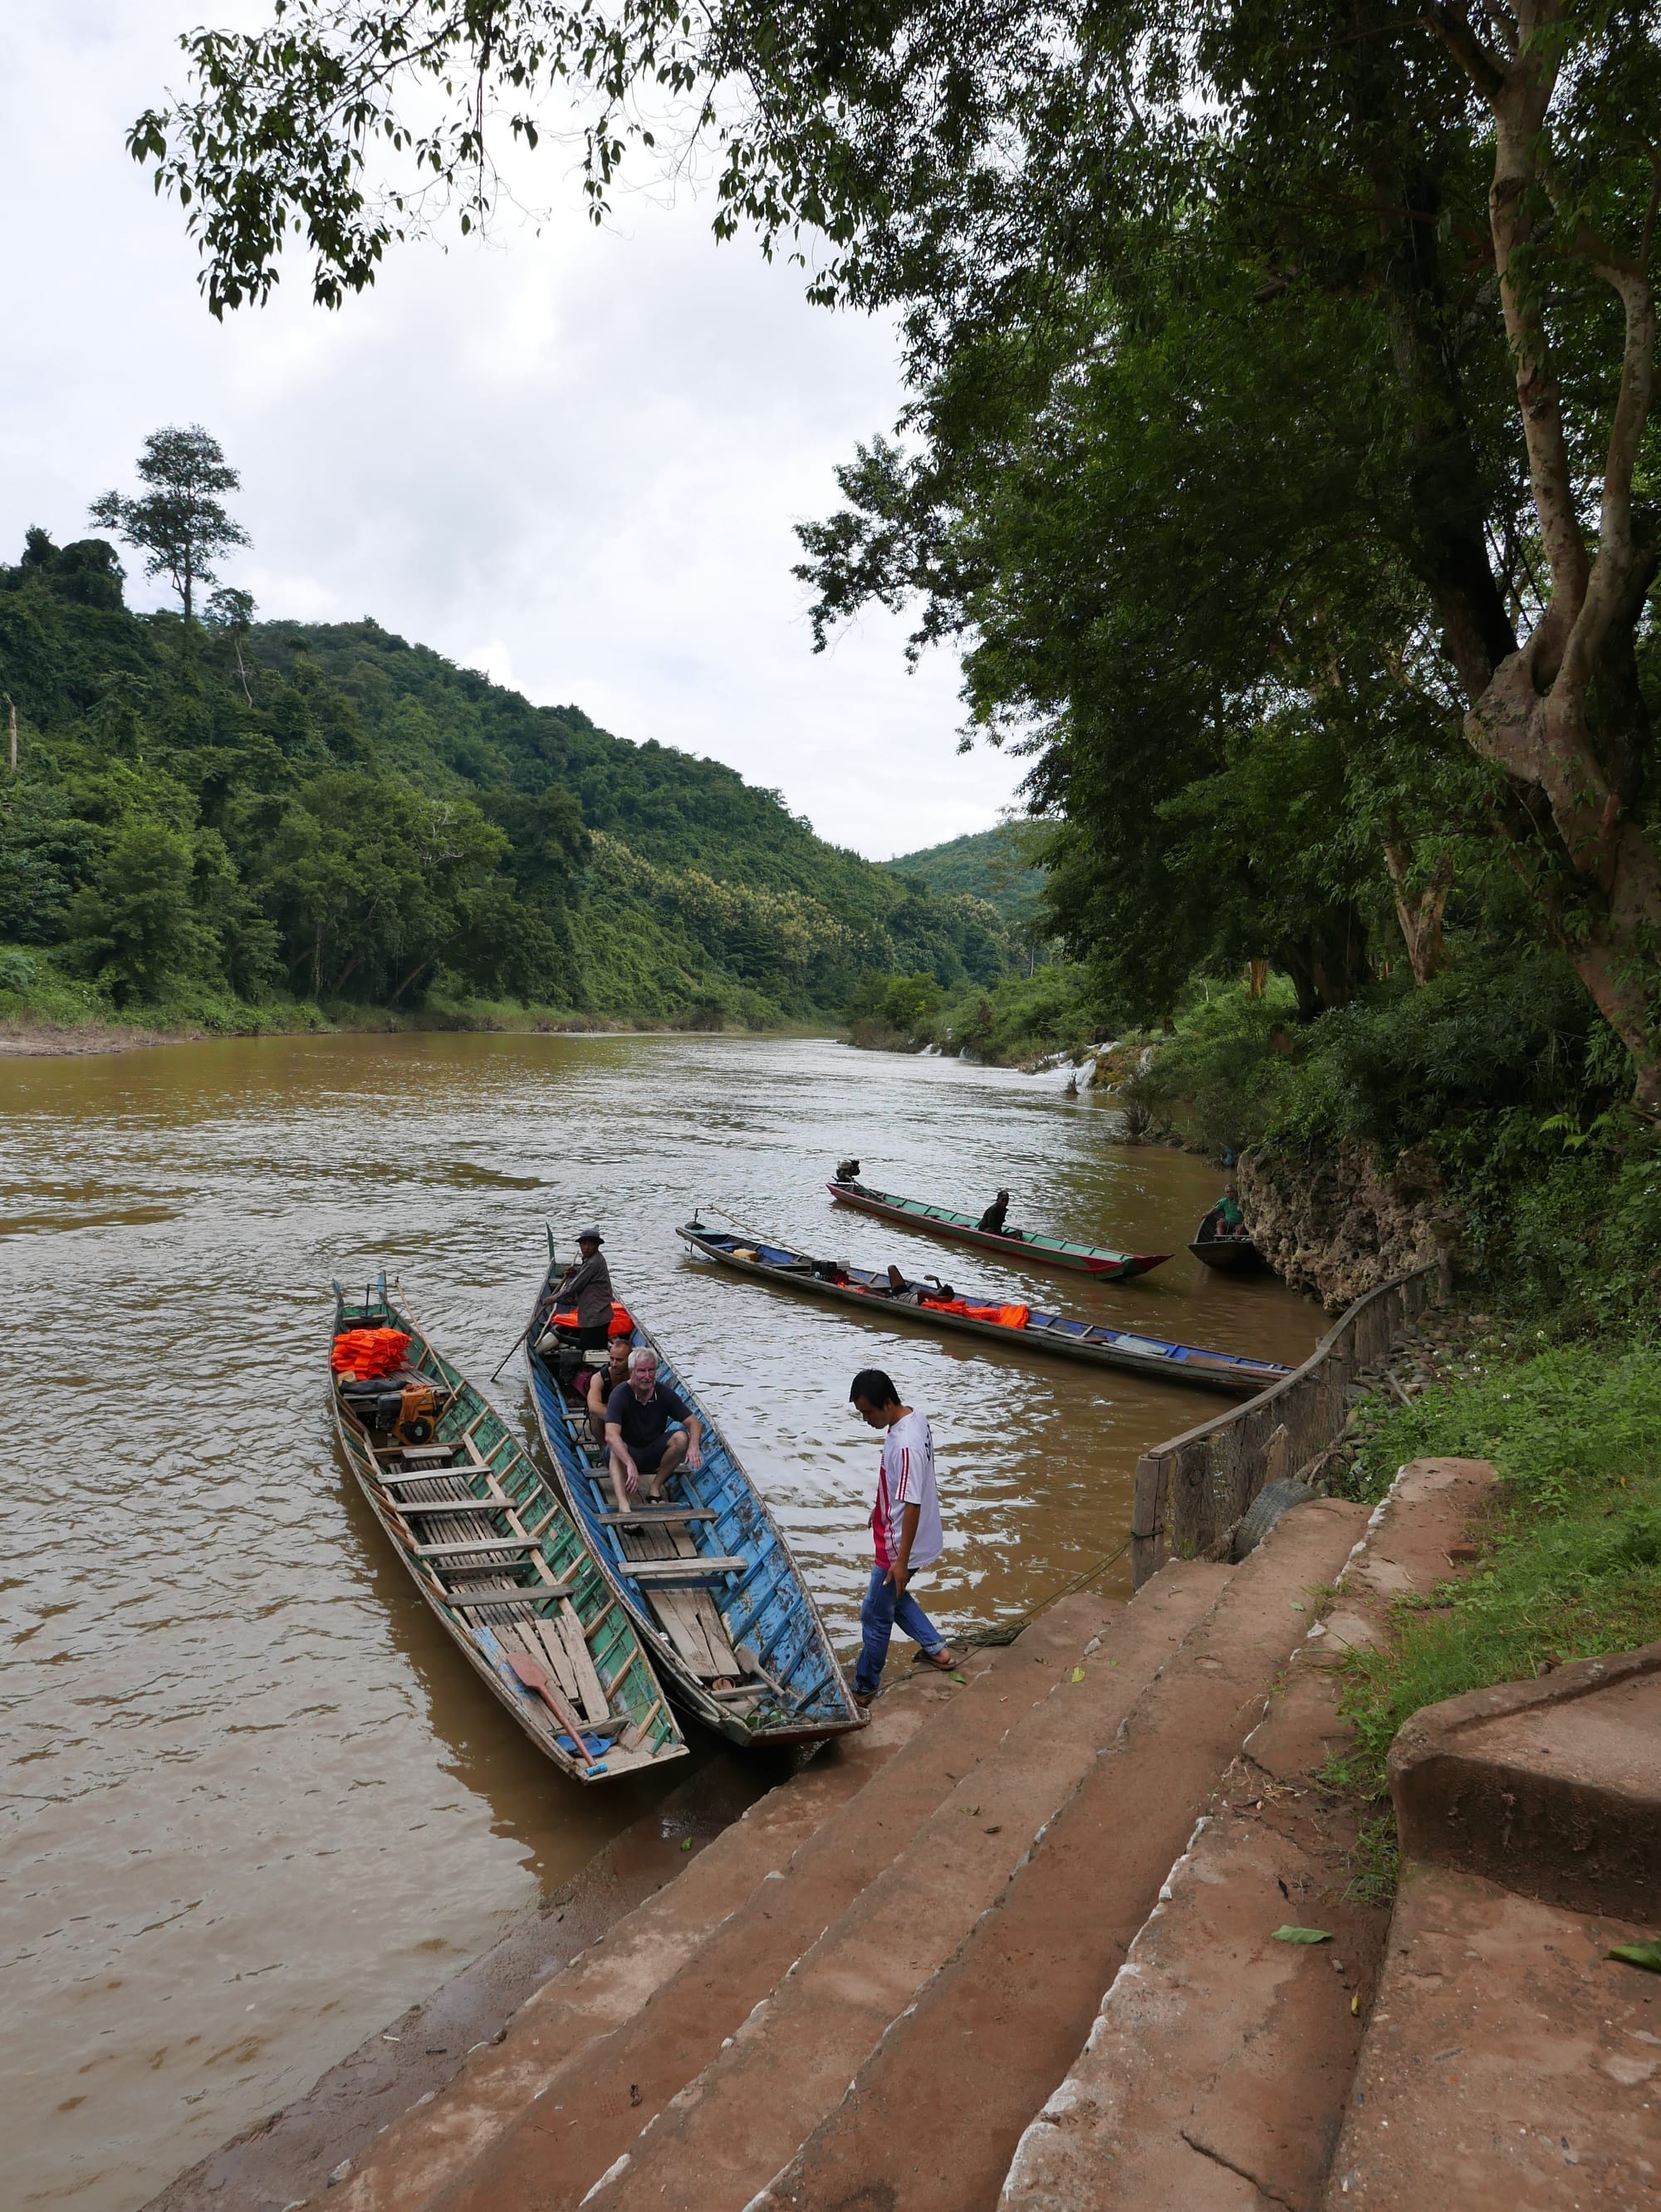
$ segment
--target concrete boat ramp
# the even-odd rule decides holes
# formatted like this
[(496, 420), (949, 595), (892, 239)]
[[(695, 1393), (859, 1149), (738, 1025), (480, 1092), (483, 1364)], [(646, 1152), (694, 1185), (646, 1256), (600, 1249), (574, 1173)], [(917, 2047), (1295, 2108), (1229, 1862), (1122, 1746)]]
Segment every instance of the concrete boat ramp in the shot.
[[(1619, 1808), (1588, 1772), (1567, 1777), (1579, 1835), (1609, 1833), (1624, 1917), (1605, 1917), (1596, 1894), (1535, 1895), (1556, 1781), (1546, 1753), (1518, 1863), (1474, 1848), (1465, 1813), (1482, 1792), (1451, 1776), (1447, 1741), (1414, 1739), (1418, 1808), (1397, 1913), (1356, 1897), (1357, 1839), (1347, 1804), (1317, 1778), (1347, 1739), (1333, 1662), (1385, 1633), (1391, 1603), (1444, 1580), (1493, 1480), (1482, 1462), (1418, 1462), (1379, 1511), (1323, 1498), (1289, 1512), (1244, 1563), (1173, 1562), (1123, 1605), (1082, 1594), (1057, 1603), (1009, 1648), (974, 1656), (961, 1685), (913, 1680), (879, 1701), (870, 1727), (764, 1797), (531, 1996), (440, 2089), (292, 2197), (352, 2212), (1305, 2212), (1661, 2204), (1661, 1978), (1607, 1960), (1616, 1942), (1653, 1939), (1661, 1820), (1634, 1817), (1634, 1796), (1661, 1796), (1651, 1703), (1661, 1656), (1576, 1692), (1625, 1698), (1602, 1727), (1572, 1730), (1628, 1764)], [(1505, 1737), (1508, 1715), (1484, 1708), (1458, 1737), (1468, 1761)], [(246, 2183), (201, 2201), (282, 2207)], [(1321, 1930), (1321, 1942), (1285, 1941), (1287, 1927)]]

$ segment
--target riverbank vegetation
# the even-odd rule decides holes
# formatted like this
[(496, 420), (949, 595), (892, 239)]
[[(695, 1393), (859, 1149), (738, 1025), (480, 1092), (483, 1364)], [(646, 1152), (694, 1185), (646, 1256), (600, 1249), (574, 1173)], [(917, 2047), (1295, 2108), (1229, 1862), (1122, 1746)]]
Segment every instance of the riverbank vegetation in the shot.
[(1502, 1480), (1499, 1506), (1482, 1537), (1483, 1557), (1476, 1571), (1420, 1605), (1398, 1609), (1396, 1637), (1388, 1647), (1351, 1655), (1345, 1708), (1356, 1729), (1356, 1753), (1337, 1779), (1382, 1796), (1388, 1747), (1401, 1723), (1422, 1706), (1500, 1682), (1525, 1680), (1562, 1662), (1661, 1639), (1661, 1353), (1652, 1342), (1550, 1346), (1528, 1331), (1503, 1331), (1477, 1345), (1461, 1374), (1403, 1406), (1382, 1411), (1349, 1481), (1354, 1494), (1370, 1503), (1383, 1496), (1399, 1464), (1419, 1455), (1447, 1455), (1490, 1458)]
[(113, 550), (97, 538), (60, 546), (33, 530), (19, 564), (0, 569), (0, 687), (18, 714), (19, 769), (0, 781), (0, 1018), (242, 1030), (425, 1012), (449, 1018), (592, 1018), (712, 1027), (834, 1020), (862, 974), (876, 969), (924, 972), (943, 994), (997, 982), (1015, 951), (1006, 923), (981, 899), (930, 889), (822, 843), (780, 800), (714, 763), (609, 736), (574, 706), (544, 709), (375, 625), (255, 624), (239, 595), (217, 594), (209, 619), (129, 612)]

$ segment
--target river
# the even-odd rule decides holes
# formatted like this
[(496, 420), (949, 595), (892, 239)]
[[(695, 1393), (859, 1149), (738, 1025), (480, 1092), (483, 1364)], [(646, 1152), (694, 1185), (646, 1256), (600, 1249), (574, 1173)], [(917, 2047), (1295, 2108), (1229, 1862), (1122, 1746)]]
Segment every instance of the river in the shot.
[[(14, 2204), (128, 2212), (174, 2172), (277, 2105), (477, 1952), (680, 1778), (585, 1792), (553, 1772), (454, 1658), (346, 1479), (331, 1437), (324, 1376), (331, 1280), (397, 1275), (437, 1343), (482, 1384), (522, 1322), (552, 1220), (562, 1243), (597, 1218), (617, 1285), (706, 1395), (775, 1512), (844, 1649), (854, 1636), (877, 1447), (846, 1404), (854, 1368), (882, 1364), (934, 1422), (949, 1549), (918, 1593), (945, 1626), (1014, 1617), (1124, 1543), (1137, 1454), (1227, 1401), (1014, 1352), (997, 1358), (724, 1278), (686, 1256), (673, 1231), (696, 1209), (855, 1261), (900, 1263), (1094, 1318), (1290, 1361), (1311, 1349), (1323, 1318), (1277, 1285), (1209, 1275), (1182, 1249), (1220, 1178), (1186, 1155), (1115, 1144), (1115, 1116), (1040, 1078), (797, 1040), (420, 1035), (222, 1042), (81, 1059), (0, 1060), (0, 1339), (7, 1381), (0, 1707), (5, 1768), (0, 1891), (0, 2103)], [(1009, 1186), (1012, 1221), (1178, 1257), (1122, 1288), (1003, 1266), (830, 1207), (824, 1180), (848, 1152), (882, 1185), (968, 1206)], [(532, 1426), (517, 1360), (494, 1390), (509, 1419)], [(1129, 1590), (1122, 1557), (1102, 1586)]]

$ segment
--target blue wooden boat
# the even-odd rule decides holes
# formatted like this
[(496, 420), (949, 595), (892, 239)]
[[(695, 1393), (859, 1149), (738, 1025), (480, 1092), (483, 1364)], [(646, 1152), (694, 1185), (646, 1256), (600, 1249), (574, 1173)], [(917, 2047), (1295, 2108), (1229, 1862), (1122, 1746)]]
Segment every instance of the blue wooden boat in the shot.
[(676, 1232), (694, 1250), (732, 1271), (835, 1302), (882, 1322), (905, 1321), (935, 1330), (971, 1334), (1005, 1349), (1050, 1353), (1176, 1382), (1250, 1396), (1281, 1380), (1291, 1370), (1282, 1365), (1083, 1322), (973, 1293), (955, 1292), (951, 1300), (895, 1298), (885, 1273), (836, 1261), (820, 1261), (782, 1245), (711, 1231), (694, 1220)]
[(663, 1504), (621, 1514), (615, 1510), (603, 1437), (593, 1436), (586, 1410), (561, 1379), (561, 1365), (574, 1370), (573, 1385), (585, 1390), (591, 1370), (577, 1366), (574, 1351), (539, 1351), (553, 1316), (557, 1264), (549, 1232), (550, 1261), (525, 1338), (537, 1424), (567, 1504), (679, 1708), (737, 1744), (779, 1745), (821, 1738), (863, 1726), (813, 1597), (764, 1501), (700, 1398), (650, 1333), (630, 1314), (630, 1341), (656, 1352), (660, 1378), (695, 1411), (702, 1425), (702, 1467), (694, 1473), (683, 1465), (670, 1479)]
[[(409, 1339), (402, 1370), (372, 1382), (333, 1371), (330, 1395), (339, 1440), (361, 1492), (422, 1596), (461, 1655), (541, 1751), (566, 1773), (586, 1784), (638, 1773), (686, 1754), (687, 1746), (633, 1621), (591, 1553), (583, 1529), (484, 1397), (433, 1348), (383, 1277), (359, 1299), (349, 1299), (336, 1282), (335, 1340), (351, 1329), (397, 1329)], [(547, 1692), (527, 1688), (524, 1674), (543, 1676)]]

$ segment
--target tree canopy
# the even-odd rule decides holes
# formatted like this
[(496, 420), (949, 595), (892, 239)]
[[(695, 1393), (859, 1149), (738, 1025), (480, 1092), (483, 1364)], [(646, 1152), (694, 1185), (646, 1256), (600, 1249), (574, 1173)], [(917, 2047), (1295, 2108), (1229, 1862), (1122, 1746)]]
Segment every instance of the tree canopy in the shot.
[[(215, 561), (227, 550), (252, 542), (223, 504), (222, 494), (239, 489), (240, 477), (227, 464), (219, 442), (199, 425), (159, 429), (146, 439), (136, 471), (149, 489), (136, 499), (112, 490), (93, 502), (91, 520), (145, 553), (145, 575), (167, 574), (179, 593), (186, 622), (194, 617), (198, 590), (216, 581)], [(253, 605), (245, 592), (215, 594), (246, 620)]]
[(845, 511), (806, 535), (823, 623), (870, 599), (922, 601), (919, 636), (965, 642), (974, 723), (1033, 750), (1034, 800), (1061, 816), (1057, 915), (1131, 998), (1158, 1006), (1197, 959), (1251, 948), (1284, 963), (1308, 1012), (1344, 1002), (1399, 932), (1415, 973), (1433, 971), (1442, 906), (1471, 897), (1555, 939), (1634, 1062), (1646, 1108), (1661, 1113), (1656, 951), (1661, 915), (1653, 751), (1658, 517), (1652, 258), (1661, 179), (1661, 27), (1646, 0), (994, 0), (667, 9), (654, 0), (280, 0), (269, 33), (191, 34), (189, 96), (136, 125), (132, 148), (186, 204), (215, 310), (268, 291), (282, 237), (300, 233), (318, 297), (336, 303), (446, 200), (465, 227), (488, 217), (500, 134), (532, 143), (556, 89), (585, 130), (585, 184), (598, 210), (627, 150), (678, 163), (700, 142), (718, 150), (715, 228), (746, 222), (809, 258), (815, 294), (900, 311), (912, 398), (897, 433), (849, 465)]

